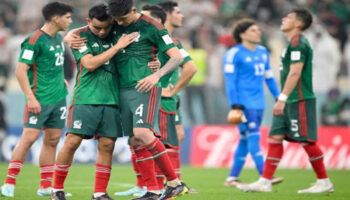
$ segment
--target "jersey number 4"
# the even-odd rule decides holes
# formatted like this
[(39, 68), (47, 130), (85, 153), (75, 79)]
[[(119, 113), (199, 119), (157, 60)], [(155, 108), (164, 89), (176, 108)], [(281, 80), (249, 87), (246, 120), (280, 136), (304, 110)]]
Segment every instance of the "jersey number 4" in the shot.
[(56, 59), (55, 65), (57, 66), (61, 66), (64, 62), (64, 59), (63, 52), (59, 52), (61, 53), (55, 53)]

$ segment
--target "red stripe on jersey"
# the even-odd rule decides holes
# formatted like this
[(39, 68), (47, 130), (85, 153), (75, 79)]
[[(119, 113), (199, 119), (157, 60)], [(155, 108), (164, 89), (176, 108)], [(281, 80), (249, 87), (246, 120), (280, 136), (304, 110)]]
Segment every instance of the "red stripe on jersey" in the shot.
[(299, 102), (299, 122), (300, 132), (301, 136), (306, 137), (308, 136), (308, 129), (307, 118), (305, 106), (305, 101), (303, 100)]
[(28, 108), (28, 104), (25, 104), (25, 108), (24, 117), (24, 124), (28, 122), (28, 114), (29, 116)]
[(152, 50), (151, 54), (153, 59), (156, 59), (157, 57), (155, 54), (156, 49), (155, 46), (152, 45)]
[(68, 111), (69, 109), (69, 113), (67, 123), (67, 128), (71, 128), (72, 119), (74, 107), (74, 103), (76, 91), (80, 84), (81, 77), (82, 71), (82, 65), (80, 62), (79, 69), (80, 70), (78, 76), (77, 86), (74, 91), (71, 106), (70, 104)]
[(39, 37), (44, 33), (39, 29), (40, 30), (35, 31), (34, 33), (30, 38), (28, 43), (34, 45), (37, 41)]
[(164, 26), (152, 18), (146, 15), (142, 15), (140, 18), (140, 20), (143, 20), (147, 22), (152, 24), (153, 25), (159, 30), (163, 30), (164, 28)]
[(292, 47), (298, 46), (299, 44), (300, 38), (300, 34), (298, 34), (292, 38), (292, 44), (291, 42)]
[(37, 63), (33, 62), (33, 76), (34, 74), (33, 80), (34, 78), (33, 83), (34, 81), (33, 86), (33, 91), (34, 97), (37, 89), (37, 73), (36, 64)]

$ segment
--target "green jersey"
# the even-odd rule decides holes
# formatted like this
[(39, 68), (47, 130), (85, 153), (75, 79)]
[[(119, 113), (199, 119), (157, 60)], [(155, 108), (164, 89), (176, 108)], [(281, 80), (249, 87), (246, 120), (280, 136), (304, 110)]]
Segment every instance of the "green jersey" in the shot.
[(129, 34), (133, 32), (138, 32), (139, 36), (136, 41), (132, 43), (123, 50), (118, 53), (116, 57), (118, 69), (120, 77), (120, 88), (128, 88), (135, 87), (138, 81), (152, 74), (152, 72), (148, 66), (148, 63), (152, 61), (156, 56), (158, 52), (164, 52), (171, 48), (175, 46), (166, 29), (160, 24), (151, 18), (145, 15), (141, 14), (141, 17), (134, 23), (126, 27), (116, 25), (113, 32), (118, 40), (123, 34)]
[(77, 71), (76, 82), (74, 87), (74, 91), (72, 99), (72, 104), (88, 104), (119, 105), (119, 84), (117, 74), (117, 68), (115, 67), (115, 63), (113, 59), (108, 61), (94, 71), (90, 72), (81, 64), (80, 59), (84, 56), (88, 54), (95, 56), (100, 54), (112, 47), (114, 44), (114, 38), (113, 33), (103, 39), (100, 38), (92, 33), (90, 29), (86, 26), (78, 30), (77, 32), (81, 38), (86, 38), (87, 42), (85, 46), (82, 47), (78, 50), (72, 49), (75, 59), (77, 62)]
[(287, 103), (291, 103), (301, 101), (299, 100), (314, 99), (315, 97), (313, 92), (312, 81), (312, 62), (313, 52), (311, 47), (307, 39), (302, 35), (298, 35), (293, 37), (286, 48), (283, 51), (281, 57), (281, 70), (280, 74), (281, 80), (281, 86), (283, 89), (288, 75), (290, 71), (290, 66), (295, 63), (299, 63), (299, 62), (303, 63), (303, 67), (301, 76), (296, 86), (291, 93), (287, 99)]
[[(162, 77), (160, 81), (162, 89), (167, 87), (170, 86), (170, 88), (174, 87), (174, 85), (178, 82), (179, 78), (179, 68), (176, 68), (175, 70), (166, 75)], [(179, 94), (177, 94), (172, 97), (168, 98), (161, 97), (161, 108), (168, 112), (174, 112), (178, 109), (176, 107), (179, 96)], [(179, 40), (177, 40), (173, 39), (173, 41), (176, 45), (180, 52), (183, 58), (183, 62), (180, 65), (181, 68), (186, 62), (192, 60), (188, 53), (184, 50)], [(169, 60), (169, 56), (163, 52), (158, 54), (159, 61), (160, 61), (162, 67)]]
[(21, 50), (18, 62), (24, 63), (30, 66), (30, 68), (27, 72), (31, 88), (36, 98), (41, 105), (58, 103), (64, 99), (67, 94), (67, 90), (64, 81), (64, 71), (63, 67), (64, 61), (64, 47), (61, 35), (57, 34), (53, 37), (52, 37), (41, 30), (37, 30), (29, 35), (21, 44)]

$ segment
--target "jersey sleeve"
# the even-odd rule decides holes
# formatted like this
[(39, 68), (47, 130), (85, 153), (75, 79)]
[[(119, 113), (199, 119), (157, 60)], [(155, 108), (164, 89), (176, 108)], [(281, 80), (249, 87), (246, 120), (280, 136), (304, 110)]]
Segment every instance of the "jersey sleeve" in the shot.
[(91, 41), (89, 41), (87, 36), (84, 32), (80, 32), (79, 36), (82, 38), (86, 38), (87, 39), (87, 43), (79, 49), (72, 49), (73, 54), (76, 61), (79, 62), (82, 57), (88, 54), (92, 54), (91, 45)]
[(234, 48), (235, 49), (230, 49), (225, 55), (223, 60), (223, 64), (225, 77), (225, 88), (226, 92), (229, 102), (230, 106), (232, 106), (236, 104), (240, 104), (239, 102), (239, 98), (237, 88), (237, 84), (238, 75), (237, 71), (236, 66), (238, 66), (238, 61), (236, 53), (238, 52), (238, 49)]
[(167, 30), (164, 28), (160, 30), (156, 27), (154, 26), (150, 26), (149, 28), (151, 33), (150, 35), (151, 37), (149, 38), (152, 43), (158, 47), (160, 53), (161, 52), (166, 52), (167, 50), (176, 46), (173, 41), (169, 35)]
[(28, 38), (23, 42), (22, 42), (21, 46), (21, 50), (18, 61), (24, 63), (28, 64), (28, 65), (32, 66), (34, 62), (36, 57), (39, 53), (40, 49), (39, 44), (37, 41), (35, 44), (30, 44), (29, 42), (29, 38)]
[(180, 41), (178, 39), (177, 42), (178, 40), (178, 44), (177, 46), (183, 58), (183, 60), (180, 65), (181, 68), (185, 63), (187, 63), (189, 61), (193, 60), (192, 59), (189, 54), (183, 47)]
[(296, 45), (293, 45), (293, 41), (292, 40), (292, 45), (290, 47), (290, 63), (292, 64), (300, 62), (304, 63), (306, 60), (307, 55), (308, 51), (308, 46), (301, 42)]

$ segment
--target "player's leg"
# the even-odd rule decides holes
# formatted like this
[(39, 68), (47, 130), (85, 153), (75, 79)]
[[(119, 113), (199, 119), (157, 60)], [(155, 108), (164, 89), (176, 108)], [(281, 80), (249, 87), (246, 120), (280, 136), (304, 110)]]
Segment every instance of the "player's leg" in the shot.
[[(323, 155), (322, 151), (316, 142), (317, 138), (316, 108), (315, 100), (307, 100), (303, 101), (299, 101), (299, 108), (298, 132), (303, 140), (302, 145), (307, 154), (309, 158), (310, 163), (315, 173), (316, 173), (317, 179), (316, 183), (309, 188), (303, 190), (299, 190), (298, 193), (314, 193), (333, 192), (334, 190), (333, 185), (328, 177), (324, 163)], [(308, 141), (314, 141), (312, 142), (306, 142)]]
[(1, 188), (1, 195), (8, 197), (13, 197), (16, 183), (16, 179), (21, 170), (23, 164), (25, 159), (26, 159), (28, 152), (33, 143), (36, 141), (40, 134), (40, 129), (30, 128), (24, 128), (22, 134), (21, 138), (15, 147), (12, 153), (11, 159), (9, 163), (8, 169), (7, 176), (4, 182), (4, 184)]
[(172, 166), (165, 148), (158, 138), (154, 137), (154, 133), (152, 130), (155, 124), (155, 119), (158, 115), (160, 99), (161, 90), (155, 86), (150, 92), (146, 93), (139, 93), (135, 90), (133, 91), (135, 96), (138, 96), (137, 101), (131, 102), (134, 116), (133, 117), (133, 121), (134, 125), (133, 132), (136, 140), (139, 140), (152, 155), (153, 155), (155, 162), (163, 172), (167, 179), (167, 183), (168, 187), (164, 194), (165, 194), (161, 199), (167, 198), (178, 195), (186, 190), (177, 177)]

